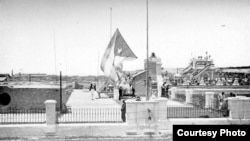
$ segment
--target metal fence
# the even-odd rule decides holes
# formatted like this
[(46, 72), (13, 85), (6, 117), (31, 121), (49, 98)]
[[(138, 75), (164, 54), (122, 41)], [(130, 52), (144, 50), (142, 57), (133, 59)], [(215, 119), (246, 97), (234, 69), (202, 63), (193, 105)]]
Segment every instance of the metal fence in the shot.
[(44, 109), (30, 109), (26, 110), (22, 109), (23, 110), (13, 109), (3, 109), (5, 110), (0, 110), (0, 124), (21, 124), (38, 123), (45, 123), (46, 121), (46, 114)]
[(167, 107), (167, 118), (219, 118), (224, 117), (222, 111), (210, 108), (204, 108), (198, 107), (194, 105), (182, 106), (171, 105)]
[(204, 97), (197, 97), (193, 98), (192, 103), (186, 103), (184, 100), (185, 97), (180, 97), (176, 99), (175, 98), (176, 103), (170, 104), (168, 105), (167, 110), (167, 118), (220, 118), (228, 116), (228, 110), (220, 110), (216, 107), (218, 107), (217, 100), (215, 99), (213, 99), (212, 105), (207, 107), (205, 107), (205, 101)]
[(67, 112), (61, 113), (59, 112), (57, 113), (58, 117), (58, 123), (117, 123), (122, 122), (121, 117), (121, 112), (120, 108), (79, 108), (77, 109), (68, 109)]

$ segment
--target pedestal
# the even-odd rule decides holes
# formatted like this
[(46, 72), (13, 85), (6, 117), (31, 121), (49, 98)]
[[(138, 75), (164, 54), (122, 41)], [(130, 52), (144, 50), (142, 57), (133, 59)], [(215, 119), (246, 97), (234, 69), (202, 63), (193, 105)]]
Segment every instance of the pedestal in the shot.
[(57, 120), (56, 113), (56, 103), (58, 103), (54, 100), (47, 100), (45, 101), (46, 109), (46, 121), (47, 125), (55, 125)]
[(158, 133), (158, 127), (159, 111), (159, 107), (158, 103), (160, 103), (156, 100), (152, 101), (143, 101), (127, 100), (126, 103), (126, 108), (127, 106), (126, 113), (126, 120), (127, 124), (132, 128), (127, 132), (139, 133), (140, 131), (144, 131), (144, 133), (153, 132), (156, 134)]
[(186, 89), (185, 92), (186, 99), (186, 103), (192, 103), (192, 99), (193, 91), (192, 89)]
[(170, 95), (171, 99), (176, 99), (176, 95), (177, 89), (176, 87), (173, 87), (170, 89), (171, 93), (171, 97)]
[(214, 92), (205, 92), (205, 108), (215, 108), (214, 94)]
[(167, 110), (167, 105), (168, 99), (164, 98), (159, 98), (156, 100), (158, 103), (158, 108), (157, 106), (158, 112), (158, 119), (163, 121), (167, 119), (167, 112), (166, 108)]
[(239, 99), (241, 98), (238, 97), (230, 97), (229, 99), (228, 97), (228, 102), (230, 113), (230, 117), (233, 119), (243, 119), (244, 117), (243, 101)]

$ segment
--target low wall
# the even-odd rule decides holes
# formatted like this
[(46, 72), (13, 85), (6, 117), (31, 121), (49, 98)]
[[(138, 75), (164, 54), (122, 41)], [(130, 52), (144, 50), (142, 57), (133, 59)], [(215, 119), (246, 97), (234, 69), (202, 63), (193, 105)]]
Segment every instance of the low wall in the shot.
[[(1, 105), (0, 103), (0, 109), (45, 109), (44, 102), (49, 99), (52, 99), (57, 101), (57, 103), (56, 107), (59, 108), (60, 106), (60, 90), (58, 86), (54, 87), (50, 86), (52, 87), (45, 86), (47, 87), (16, 87), (0, 86), (0, 95), (4, 93), (6, 93), (10, 96), (10, 100), (9, 104), (5, 105)], [(62, 95), (62, 99), (63, 103), (66, 103), (71, 93), (71, 91), (70, 91), (65, 88), (64, 87)]]
[(28, 137), (35, 136), (39, 137), (52, 135), (55, 136), (61, 136), (65, 137), (78, 136), (92, 137), (105, 136), (122, 136), (126, 135), (126, 130), (129, 128), (126, 123), (122, 123), (120, 124), (60, 124), (52, 126), (49, 126), (45, 124), (35, 125), (0, 125), (0, 140), (1, 138), (12, 137)]
[[(59, 124), (51, 126), (44, 124), (35, 124), (29, 125), (25, 124), (21, 125), (0, 125), (0, 139), (11, 138), (16, 138), (16, 137), (20, 138), (24, 137), (33, 138), (37, 138), (46, 136), (73, 137), (119, 137), (130, 136), (125, 133), (132, 127), (125, 123), (116, 123), (112, 124), (108, 123), (106, 124)], [(215, 118), (211, 119), (203, 118), (188, 119), (170, 119), (162, 120), (158, 122), (159, 127), (159, 131), (162, 132), (168, 130), (171, 135), (172, 127), (174, 125), (203, 125), (201, 124), (208, 125), (242, 125), (246, 124), (250, 125), (250, 120), (243, 120), (226, 118)], [(166, 136), (162, 134), (158, 136)]]
[(250, 119), (243, 119), (245, 120), (240, 119), (222, 118), (189, 118), (181, 118), (177, 119), (173, 118), (174, 119), (170, 119), (159, 121), (159, 129), (164, 130), (172, 130), (172, 126), (175, 125), (247, 125), (245, 124), (250, 125)]

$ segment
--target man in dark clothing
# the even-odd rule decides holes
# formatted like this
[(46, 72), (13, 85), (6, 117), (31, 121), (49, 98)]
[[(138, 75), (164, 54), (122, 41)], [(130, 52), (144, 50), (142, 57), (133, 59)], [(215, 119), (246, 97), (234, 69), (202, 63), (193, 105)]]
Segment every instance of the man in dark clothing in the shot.
[(169, 94), (168, 93), (169, 89), (169, 85), (167, 85), (165, 93), (167, 94), (165, 94), (167, 98), (169, 98)]
[(136, 88), (132, 87), (132, 97), (135, 97), (135, 89)]
[(120, 88), (119, 86), (119, 100), (121, 100), (122, 95), (122, 91), (123, 91), (121, 86)]
[(227, 98), (223, 103), (221, 107), (221, 111), (224, 117), (230, 116), (229, 115), (228, 102)]
[(121, 109), (121, 117), (123, 122), (126, 122), (126, 104), (124, 99), (123, 102)]
[(165, 86), (166, 82), (164, 82), (161, 87), (161, 97), (165, 97), (165, 93), (166, 87)]

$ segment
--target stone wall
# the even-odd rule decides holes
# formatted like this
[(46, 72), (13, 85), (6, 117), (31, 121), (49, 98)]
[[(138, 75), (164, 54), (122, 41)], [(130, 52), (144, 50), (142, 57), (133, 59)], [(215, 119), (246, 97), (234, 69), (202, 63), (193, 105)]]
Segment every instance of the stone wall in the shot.
[[(12, 88), (5, 86), (0, 86), (0, 94), (7, 93), (10, 97), (10, 103), (7, 105), (0, 105), (0, 109), (45, 109), (44, 102), (49, 99), (55, 100), (58, 102), (57, 103), (56, 107), (59, 108), (60, 106), (60, 89), (58, 88)], [(62, 95), (62, 99), (63, 103), (66, 103), (67, 100), (71, 93), (71, 92), (64, 88), (63, 91)]]

